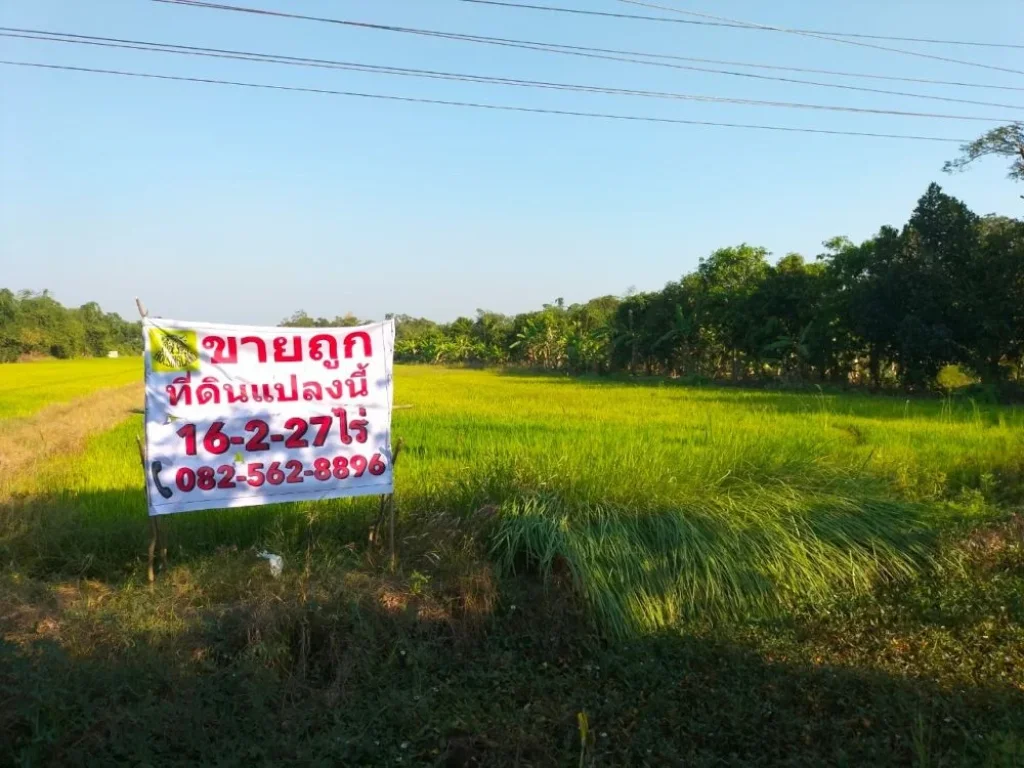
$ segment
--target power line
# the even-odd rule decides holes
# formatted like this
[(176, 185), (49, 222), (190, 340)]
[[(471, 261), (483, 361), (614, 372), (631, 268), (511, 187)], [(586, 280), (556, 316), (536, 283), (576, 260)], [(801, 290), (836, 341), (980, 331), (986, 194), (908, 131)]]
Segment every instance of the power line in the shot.
[[(717, 21), (669, 18), (658, 16), (597, 11), (556, 6), (531, 4), (498, 0), (458, 0), (459, 2), (524, 10), (542, 11), (663, 23), (669, 23), (763, 31), (777, 31), (753, 26), (748, 24)], [(1024, 49), (1023, 44), (1000, 43), (882, 35), (801, 29), (792, 29), (793, 32), (806, 33), (834, 37), (869, 39), (935, 44), (1015, 49)]]
[(742, 25), (749, 28), (793, 34), (849, 45), (895, 53), (968, 66), (1024, 75), (1024, 71), (993, 65), (957, 59), (914, 51), (828, 36), (818, 33), (737, 20), (694, 11), (689, 11), (644, 0), (620, 0), (620, 2), (716, 21)]
[(813, 104), (746, 99), (660, 91), (616, 88), (581, 84), (553, 82), (449, 72), (277, 55), (254, 52), (199, 47), (102, 37), (0, 27), (0, 37), (69, 43), (103, 47), (200, 56), (333, 69), (488, 84), (615, 95), (730, 104), (873, 114), (996, 122), (1012, 122), (1013, 118), (993, 118)]
[[(1021, 106), (849, 85), (709, 68), (635, 58), (639, 56), (685, 61), (715, 61), (666, 55), (511, 39), (379, 24), (334, 18), (305, 15), (267, 9), (228, 5), (197, 0), (153, 0), (161, 3), (240, 12), (274, 17), (334, 24), (364, 29), (370, 29), (522, 49), (680, 70), (702, 72), (761, 80), (782, 82), (820, 87), (940, 101), (1016, 109)], [(739, 66), (763, 66), (741, 64)]]
[(966, 143), (966, 139), (916, 135), (850, 131), (754, 124), (717, 122), (675, 118), (629, 115), (507, 105), (478, 102), (468, 102), (361, 92), (269, 84), (206, 78), (126, 71), (8, 60), (0, 60), (0, 65), (118, 76), (147, 79), (232, 86), (246, 88), (318, 94), (411, 103), (491, 110), (579, 117), (622, 121), (732, 128), (829, 135), (898, 139), (950, 143)]
[[(296, 19), (332, 23), (360, 28), (364, 28), (519, 48), (646, 65), (762, 79), (772, 79), (748, 73), (667, 64), (617, 56), (654, 58), (675, 61), (688, 61), (758, 68), (928, 84), (1016, 91), (1024, 91), (1024, 87), (879, 75), (838, 71), (790, 67), (679, 56), (666, 54), (541, 42), (467, 34), (312, 16), (240, 6), (232, 6), (196, 0), (153, 0), (159, 2), (221, 10), (227, 10)], [(820, 86), (876, 92), (872, 89), (795, 79), (775, 78), (781, 81)], [(944, 100), (944, 98), (897, 92), (891, 94)]]
[[(717, 64), (767, 69), (928, 84), (1016, 91), (1024, 91), (1024, 87), (918, 78), (781, 66), (681, 56), (667, 54), (521, 40), (442, 31), (304, 15), (243, 6), (234, 6), (200, 0), (152, 0), (168, 4), (183, 5), (329, 23), (357, 27), (513, 47), (547, 50), (567, 55), (604, 54)], [(672, 68), (749, 77), (757, 77), (751, 73), (726, 72), (706, 68), (677, 66)], [(655, 66), (668, 66), (645, 60), (636, 61), (594, 55), (587, 57)], [(856, 86), (798, 80), (782, 81), (832, 87), (857, 89)], [(894, 95), (922, 95), (893, 92)]]

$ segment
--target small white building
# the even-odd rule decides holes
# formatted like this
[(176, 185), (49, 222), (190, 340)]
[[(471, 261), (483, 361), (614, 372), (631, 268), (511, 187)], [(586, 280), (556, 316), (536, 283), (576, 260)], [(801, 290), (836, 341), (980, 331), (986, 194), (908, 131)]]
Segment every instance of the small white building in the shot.
[(108, 352), (107, 357), (110, 358), (118, 358), (120, 353), (116, 350), (112, 350)]

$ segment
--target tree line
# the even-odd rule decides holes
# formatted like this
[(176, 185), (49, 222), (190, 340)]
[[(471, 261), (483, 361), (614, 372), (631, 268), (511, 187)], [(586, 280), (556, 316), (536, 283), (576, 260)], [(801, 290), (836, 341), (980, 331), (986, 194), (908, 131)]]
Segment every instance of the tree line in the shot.
[[(111, 352), (140, 355), (143, 349), (141, 323), (126, 321), (116, 313), (105, 313), (96, 302), (89, 302), (77, 308), (64, 307), (48, 290), (37, 292), (23, 290), (16, 293), (8, 289), (0, 289), (0, 363), (36, 357), (51, 357), (62, 359), (81, 357), (105, 357)], [(312, 317), (299, 310), (279, 325), (290, 327), (345, 327), (358, 325), (362, 322), (350, 314), (333, 318)]]
[[(446, 324), (398, 314), (395, 355), (400, 362), (526, 366), (573, 373), (624, 373), (754, 382), (861, 384), (879, 388), (926, 389), (935, 385), (939, 372), (953, 364), (997, 391), (1024, 381), (1024, 220), (1001, 216), (980, 216), (932, 183), (903, 228), (882, 227), (878, 234), (858, 245), (843, 237), (832, 238), (813, 261), (791, 252), (772, 264), (766, 249), (745, 244), (716, 250), (691, 272), (655, 291), (601, 297), (568, 306), (561, 298), (536, 311), (510, 316), (483, 310)], [(138, 355), (142, 348), (141, 325), (104, 311), (94, 302), (67, 309), (46, 292), (0, 290), (0, 361), (8, 362), (28, 356), (104, 356), (111, 350)], [(280, 323), (292, 327), (357, 326), (361, 321), (352, 315), (316, 319), (300, 311)]]
[(22, 291), (15, 293), (8, 289), (0, 289), (0, 362), (12, 362), (27, 357), (50, 356), (63, 359), (86, 356), (105, 356), (111, 351), (127, 354), (142, 354), (141, 323), (124, 321), (117, 313), (105, 313), (96, 302), (89, 302), (77, 308), (64, 307), (47, 291), (38, 292)]
[(979, 216), (932, 183), (903, 228), (883, 227), (875, 236), (858, 245), (841, 236), (828, 241), (813, 261), (791, 252), (772, 264), (766, 249), (749, 245), (723, 248), (702, 259), (697, 269), (659, 290), (568, 305), (559, 299), (537, 311), (510, 316), (479, 310), (475, 318), (463, 317), (445, 325), (403, 315), (397, 316), (396, 360), (408, 362), (519, 365), (577, 373), (618, 372), (740, 381), (821, 382), (919, 390), (934, 386), (939, 372), (952, 364), (975, 375), (985, 386), (1000, 389), (1024, 379), (1024, 221), (1003, 216)]

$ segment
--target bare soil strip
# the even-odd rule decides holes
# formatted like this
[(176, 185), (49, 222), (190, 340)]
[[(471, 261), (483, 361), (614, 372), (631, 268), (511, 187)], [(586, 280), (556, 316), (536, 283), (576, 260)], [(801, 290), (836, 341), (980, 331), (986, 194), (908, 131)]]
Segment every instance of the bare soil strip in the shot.
[(143, 406), (143, 392), (141, 383), (133, 383), (123, 387), (102, 390), (68, 403), (56, 404), (28, 417), (0, 421), (0, 499), (4, 499), (16, 477), (50, 456), (75, 450), (91, 434), (117, 425)]

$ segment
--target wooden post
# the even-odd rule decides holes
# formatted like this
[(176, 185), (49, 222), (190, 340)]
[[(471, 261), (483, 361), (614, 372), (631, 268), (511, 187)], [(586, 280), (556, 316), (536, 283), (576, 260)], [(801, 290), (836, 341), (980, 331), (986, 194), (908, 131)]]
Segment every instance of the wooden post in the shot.
[(159, 528), (158, 519), (154, 516), (150, 516), (151, 537), (148, 549), (148, 568), (147, 572), (148, 578), (148, 582), (151, 584), (155, 582), (155, 554), (159, 538)]
[[(397, 564), (396, 551), (395, 529), (396, 507), (394, 500), (394, 494), (388, 495), (389, 519), (389, 538), (390, 560), (390, 570), (394, 572)], [(395, 447), (392, 457), (392, 462), (393, 484), (394, 482), (394, 473), (399, 455), (404, 445), (404, 441), (400, 438)]]
[[(150, 515), (150, 566), (145, 572), (152, 585), (157, 579), (157, 572), (155, 567), (157, 556), (157, 548), (160, 547), (160, 562), (167, 568), (167, 545), (166, 540), (161, 547), (160, 524), (160, 518), (155, 515)], [(145, 475), (147, 468), (145, 464), (145, 447), (142, 443), (142, 438), (135, 434), (135, 442), (138, 446), (138, 458), (142, 466), (142, 480), (145, 484), (145, 497), (147, 508), (150, 500), (150, 482)]]
[(392, 574), (396, 571), (397, 563), (395, 533), (395, 518), (396, 514), (393, 494), (388, 497), (389, 525), (389, 570)]
[[(395, 569), (396, 563), (395, 518), (395, 507), (393, 494), (381, 496), (378, 516), (370, 532), (369, 539), (370, 543), (377, 545), (381, 543), (381, 531), (386, 519), (388, 523), (390, 564), (391, 571)], [(393, 473), (404, 444), (403, 440), (399, 439), (396, 444), (392, 455), (391, 464)]]
[[(161, 528), (158, 516), (150, 516), (151, 537), (148, 549), (148, 564), (147, 575), (150, 585), (155, 581), (155, 558), (157, 549), (160, 548), (161, 563), (165, 569), (167, 562), (167, 552), (166, 541), (161, 535)], [(143, 441), (140, 437), (136, 436), (146, 491), (148, 513), (149, 487), (149, 482), (146, 474), (149, 469), (147, 465), (146, 453)], [(148, 310), (137, 296), (135, 301), (140, 317), (144, 320), (148, 315)]]

